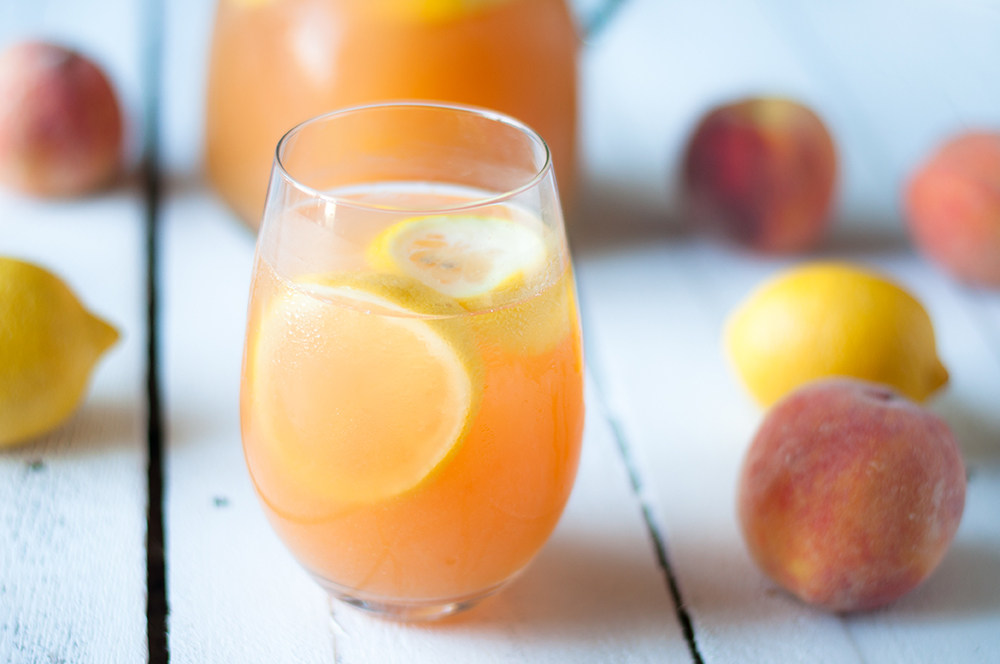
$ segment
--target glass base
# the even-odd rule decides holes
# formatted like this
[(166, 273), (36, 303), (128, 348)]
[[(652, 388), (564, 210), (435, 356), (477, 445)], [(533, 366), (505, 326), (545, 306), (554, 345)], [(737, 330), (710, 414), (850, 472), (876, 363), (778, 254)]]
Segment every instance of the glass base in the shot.
[(329, 594), (333, 611), (335, 600), (378, 616), (383, 619), (408, 622), (417, 622), (438, 620), (469, 609), (508, 584), (508, 580), (479, 592), (461, 597), (429, 600), (398, 600), (366, 595), (365, 593), (346, 588), (317, 577), (318, 582)]

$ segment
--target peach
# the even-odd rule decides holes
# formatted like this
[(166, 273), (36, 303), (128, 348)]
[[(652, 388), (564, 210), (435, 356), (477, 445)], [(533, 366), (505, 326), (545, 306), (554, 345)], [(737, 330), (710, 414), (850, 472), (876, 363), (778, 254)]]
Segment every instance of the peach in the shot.
[(783, 399), (767, 414), (744, 459), (738, 490), (738, 512), (744, 538), (752, 558), (771, 579), (804, 601), (836, 611), (866, 610), (893, 601), (921, 583), (943, 558), (960, 522), (965, 500), (965, 475), (960, 453), (952, 433), (941, 419), (883, 385), (852, 379), (834, 378), (811, 382)]
[(778, 98), (752, 98), (715, 108), (702, 119), (687, 147), (684, 164), (684, 191), (687, 216), (693, 224), (704, 227), (750, 249), (768, 253), (784, 253), (805, 251), (817, 245), (826, 231), (836, 175), (837, 160), (833, 141), (824, 124), (814, 112), (795, 101)]
[(38, 42), (23, 42), (10, 47), (0, 55), (0, 182), (20, 192), (40, 196), (72, 196), (90, 192), (109, 183), (115, 176), (120, 162), (122, 138), (122, 121), (116, 96), (108, 80), (97, 66), (82, 56), (59, 46)]
[(971, 132), (954, 137), (922, 164), (910, 180), (904, 195), (905, 216), (913, 239), (922, 252), (957, 278), (970, 284), (1000, 289), (1000, 133)]

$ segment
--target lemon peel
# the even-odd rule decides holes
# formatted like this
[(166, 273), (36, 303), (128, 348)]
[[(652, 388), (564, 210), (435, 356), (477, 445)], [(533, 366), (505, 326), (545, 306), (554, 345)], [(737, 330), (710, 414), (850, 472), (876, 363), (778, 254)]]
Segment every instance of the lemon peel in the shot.
[(922, 401), (948, 381), (948, 372), (937, 357), (934, 333), (930, 318), (920, 303), (902, 288), (875, 273), (845, 263), (811, 263), (784, 272), (762, 285), (740, 305), (727, 322), (724, 335), (727, 353), (747, 388), (762, 406), (769, 406), (795, 387), (814, 379), (835, 375), (855, 377), (891, 385), (914, 400)]
[(66, 284), (53, 274), (38, 266), (12, 258), (0, 257), (0, 448), (16, 445), (54, 429), (66, 420), (82, 401), (90, 374), (98, 358), (117, 341), (119, 334), (115, 328), (86, 310)]

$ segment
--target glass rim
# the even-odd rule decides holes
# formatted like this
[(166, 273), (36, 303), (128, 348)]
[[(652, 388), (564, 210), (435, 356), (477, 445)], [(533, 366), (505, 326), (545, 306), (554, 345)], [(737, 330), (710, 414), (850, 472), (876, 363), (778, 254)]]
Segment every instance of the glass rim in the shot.
[[(415, 214), (426, 214), (442, 211), (459, 211), (502, 203), (538, 185), (552, 171), (552, 157), (550, 148), (539, 133), (526, 124), (507, 114), (487, 108), (446, 102), (419, 100), (389, 100), (340, 108), (308, 119), (297, 124), (283, 134), (276, 146), (274, 155), (274, 169), (292, 186), (308, 195), (335, 205), (358, 209), (388, 212), (411, 212)], [(282, 152), (287, 142), (311, 125), (321, 123), (340, 116), (386, 108), (390, 109), (423, 108), (445, 111), (454, 111), (502, 123), (519, 131), (542, 147), (544, 155), (543, 163), (525, 183), (501, 193), (465, 202), (455, 206), (441, 206), (428, 209), (401, 208), (361, 202), (321, 191), (304, 183), (289, 172), (282, 159)]]

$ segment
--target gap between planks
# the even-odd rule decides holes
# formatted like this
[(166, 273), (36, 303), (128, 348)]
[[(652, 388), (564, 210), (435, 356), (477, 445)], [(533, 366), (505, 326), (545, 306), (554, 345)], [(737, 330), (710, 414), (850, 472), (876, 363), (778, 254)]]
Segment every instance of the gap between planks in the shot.
[[(158, 257), (162, 175), (159, 150), (160, 132), (160, 87), (162, 82), (164, 13), (163, 0), (147, 0), (142, 30), (145, 37), (145, 86), (143, 98), (145, 121), (142, 178), (145, 206), (147, 314), (147, 374), (146, 379), (148, 419), (147, 600), (147, 634), (150, 664), (168, 664), (169, 646), (167, 636), (167, 617), (169, 613), (165, 570), (163, 512), (164, 493), (162, 400), (160, 364)], [(629, 456), (629, 446), (618, 421), (607, 406), (599, 380), (595, 380), (598, 385), (599, 408), (612, 430), (635, 494), (639, 502), (644, 523), (654, 546), (659, 566), (663, 572), (690, 653), (695, 664), (704, 664), (694, 637), (691, 619), (683, 604), (677, 581), (670, 567), (663, 538), (654, 522), (649, 504), (640, 496), (641, 479)], [(607, 27), (627, 0), (606, 0), (581, 32), (584, 43), (589, 42)]]
[(146, 606), (148, 657), (149, 664), (167, 664), (169, 657), (167, 634), (168, 603), (166, 593), (163, 518), (163, 434), (159, 363), (157, 256), (158, 223), (161, 197), (161, 179), (159, 151), (160, 90), (162, 67), (164, 16), (163, 0), (148, 0), (144, 5), (142, 32), (145, 38), (143, 103), (145, 119), (142, 172), (142, 183), (145, 202), (145, 233), (147, 308), (147, 373), (146, 377), (148, 460), (147, 550), (147, 602)]
[[(669, 594), (689, 652), (694, 664), (704, 664), (704, 660), (698, 647), (692, 620), (684, 602), (676, 576), (669, 562), (665, 538), (656, 524), (651, 503), (643, 494), (643, 482), (642, 477), (631, 453), (629, 443), (620, 419), (612, 407), (606, 396), (603, 368), (596, 359), (596, 353), (590, 353), (587, 358), (587, 363), (596, 388), (597, 408), (611, 430), (623, 464), (628, 475), (630, 485), (639, 506), (648, 535), (653, 545), (658, 565), (663, 573)], [(586, 302), (578, 292), (579, 310), (584, 328), (590, 330), (592, 339), (594, 326), (587, 323), (590, 317)]]

